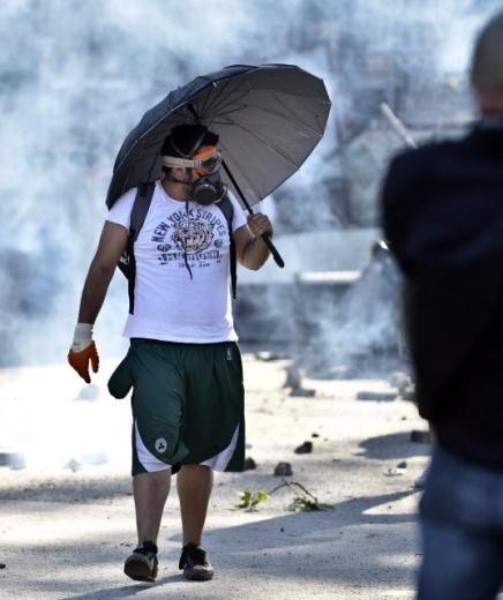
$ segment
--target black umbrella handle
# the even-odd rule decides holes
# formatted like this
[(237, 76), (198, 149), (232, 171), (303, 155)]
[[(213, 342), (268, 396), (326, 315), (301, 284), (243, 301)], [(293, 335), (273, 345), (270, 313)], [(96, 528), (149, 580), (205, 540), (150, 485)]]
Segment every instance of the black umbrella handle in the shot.
[(285, 264), (282, 258), (277, 249), (271, 240), (270, 236), (267, 234), (263, 234), (261, 237), (265, 243), (268, 247), (276, 263), (280, 268), (284, 268)]
[[(241, 199), (245, 207), (248, 211), (251, 216), (255, 214), (236, 181), (224, 160), (222, 164), (226, 173), (233, 184)], [(263, 234), (261, 237), (269, 249), (277, 265), (282, 269), (285, 265), (284, 261), (276, 248), (271, 240), (270, 236), (267, 234)]]

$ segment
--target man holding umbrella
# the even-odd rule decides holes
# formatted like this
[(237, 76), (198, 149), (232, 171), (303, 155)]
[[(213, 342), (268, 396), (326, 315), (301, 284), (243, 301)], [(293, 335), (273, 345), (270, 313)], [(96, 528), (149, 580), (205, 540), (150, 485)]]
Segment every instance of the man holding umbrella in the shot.
[[(201, 541), (213, 479), (213, 471), (242, 471), (244, 467), (244, 407), (241, 363), (231, 309), (230, 278), (231, 246), (239, 263), (250, 269), (259, 269), (270, 255), (261, 235), (272, 236), (272, 226), (267, 216), (260, 214), (250, 215), (247, 221), (238, 202), (220, 181), (218, 175), (221, 159), (218, 147), (218, 136), (201, 124), (183, 124), (174, 127), (162, 146), (163, 179), (156, 181), (149, 210), (134, 246), (136, 273), (133, 292), (134, 306), (128, 317), (124, 335), (132, 339), (129, 352), (110, 380), (109, 389), (116, 397), (124, 397), (132, 386), (133, 434), (133, 487), (138, 538), (138, 546), (125, 562), (125, 573), (134, 580), (153, 581), (157, 574), (157, 539), (172, 472), (176, 472), (183, 531), (183, 547), (179, 565), (187, 579), (206, 580), (213, 576), (213, 570)], [(75, 335), (68, 361), (86, 381), (90, 382), (89, 363), (98, 371), (98, 355), (91, 333), (116, 266), (127, 247), (131, 215), (136, 193), (135, 187), (119, 197), (109, 212), (84, 286)], [(231, 232), (219, 205), (227, 195), (232, 205)]]
[[(177, 472), (184, 544), (179, 565), (187, 579), (209, 580), (214, 572), (200, 543), (212, 486), (212, 471), (242, 471), (244, 466), (244, 406), (241, 362), (233, 323), (230, 288), (235, 292), (235, 261), (247, 268), (258, 270), (271, 254), (278, 267), (285, 264), (271, 240), (272, 226), (267, 216), (253, 213), (252, 206), (267, 196), (298, 170), (323, 136), (331, 104), (323, 81), (294, 65), (268, 64), (259, 66), (235, 65), (201, 76), (170, 92), (161, 102), (148, 111), (124, 141), (116, 159), (106, 201), (110, 211), (84, 286), (76, 330), (68, 359), (73, 368), (89, 383), (89, 365), (98, 370), (98, 355), (91, 334), (114, 271), (125, 250), (129, 283), (130, 308), (124, 334), (131, 339), (130, 350), (109, 381), (109, 390), (115, 397), (124, 397), (133, 387), (133, 484), (139, 545), (125, 563), (125, 573), (136, 580), (154, 581), (157, 573), (157, 538), (172, 473)], [(245, 219), (241, 206), (250, 213)]]

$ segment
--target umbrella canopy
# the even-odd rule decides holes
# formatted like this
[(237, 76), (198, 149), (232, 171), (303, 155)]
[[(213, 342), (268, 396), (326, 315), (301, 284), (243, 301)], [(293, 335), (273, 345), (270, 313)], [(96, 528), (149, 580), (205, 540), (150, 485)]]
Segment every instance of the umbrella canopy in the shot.
[(222, 179), (236, 195), (246, 209), (258, 202), (278, 187), (300, 167), (320, 140), (324, 132), (330, 108), (330, 101), (322, 80), (295, 66), (278, 64), (267, 64), (258, 66), (235, 65), (207, 75), (201, 76), (169, 93), (165, 99), (148, 111), (124, 141), (116, 159), (106, 201), (108, 208), (126, 191), (140, 183), (159, 179), (163, 173), (160, 151), (164, 140), (174, 126), (184, 123), (202, 123), (220, 136), (219, 144), (224, 162)]

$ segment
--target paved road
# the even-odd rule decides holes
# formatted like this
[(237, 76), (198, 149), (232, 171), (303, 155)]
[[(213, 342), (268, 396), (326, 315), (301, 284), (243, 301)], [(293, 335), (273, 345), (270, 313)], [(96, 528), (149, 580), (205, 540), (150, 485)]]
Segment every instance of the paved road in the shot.
[[(257, 468), (240, 474), (217, 475), (204, 541), (217, 572), (214, 581), (204, 583), (184, 582), (177, 568), (180, 546), (180, 532), (176, 492), (169, 497), (160, 538), (160, 573), (155, 585), (134, 584), (122, 574), (122, 562), (135, 543), (133, 506), (129, 478), (129, 410), (127, 401), (110, 401), (103, 386), (113, 366), (105, 362), (93, 388), (83, 388), (65, 366), (0, 372), (0, 444), (18, 445), (28, 458), (25, 470), (0, 469), (0, 564), (0, 599), (18, 597), (31, 600), (153, 598), (277, 600), (314, 599), (413, 599), (415, 578), (420, 558), (415, 519), (419, 494), (411, 485), (427, 463), (429, 450), (426, 444), (410, 442), (410, 431), (426, 429), (411, 403), (404, 400), (357, 400), (358, 392), (392, 392), (387, 380), (303, 380), (303, 386), (316, 392), (314, 397), (292, 396), (285, 386), (287, 361), (260, 361), (251, 355), (245, 355), (245, 383), (247, 390), (247, 454), (257, 462)], [(272, 472), (280, 461), (291, 462), (294, 474), (284, 480), (299, 483), (329, 510), (293, 513), (289, 507), (296, 497), (302, 497), (300, 487), (282, 487), (254, 512), (236, 508), (244, 491), (270, 491), (284, 481)], [(307, 440), (313, 443), (312, 453), (298, 455), (293, 450)], [(406, 469), (395, 468), (405, 460)]]

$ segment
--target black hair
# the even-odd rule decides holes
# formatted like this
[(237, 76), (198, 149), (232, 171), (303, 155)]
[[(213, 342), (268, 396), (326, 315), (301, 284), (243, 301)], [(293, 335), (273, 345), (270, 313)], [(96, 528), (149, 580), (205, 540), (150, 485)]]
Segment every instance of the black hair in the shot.
[(219, 139), (218, 135), (208, 130), (206, 126), (199, 124), (181, 124), (173, 128), (170, 135), (165, 138), (161, 151), (161, 155), (188, 158), (198, 151), (199, 148), (204, 145), (216, 145)]

